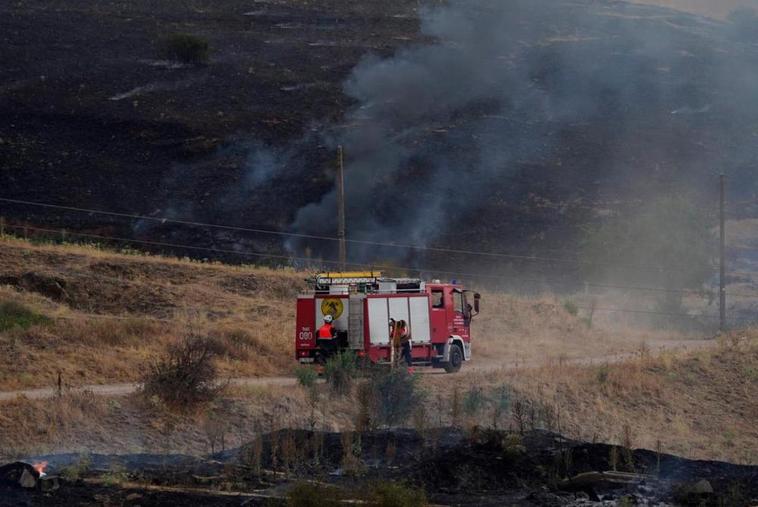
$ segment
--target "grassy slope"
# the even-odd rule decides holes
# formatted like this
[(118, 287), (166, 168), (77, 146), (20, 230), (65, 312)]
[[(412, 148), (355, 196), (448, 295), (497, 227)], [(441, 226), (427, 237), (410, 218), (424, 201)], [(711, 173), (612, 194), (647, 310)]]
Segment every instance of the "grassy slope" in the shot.
[[(226, 345), (227, 355), (221, 363), (223, 374), (234, 376), (287, 373), (292, 366), (292, 333), (296, 293), (304, 286), (305, 273), (249, 267), (205, 264), (158, 257), (117, 254), (88, 247), (36, 245), (8, 238), (0, 241), (0, 284), (0, 301), (20, 302), (49, 320), (29, 327), (0, 331), (0, 389), (53, 386), (60, 370), (66, 383), (74, 385), (137, 380), (141, 369), (171, 342), (190, 332), (212, 334)], [(477, 364), (539, 362), (552, 359), (608, 355), (637, 349), (642, 342), (671, 337), (671, 333), (590, 329), (553, 297), (527, 299), (499, 294), (485, 294), (482, 314), (474, 323)]]
[[(502, 412), (497, 426), (515, 428), (514, 408), (516, 399), (527, 399), (551, 408), (555, 418), (550, 426), (537, 416), (536, 426), (557, 430), (571, 437), (670, 452), (692, 458), (723, 460), (749, 464), (758, 463), (758, 428), (754, 425), (758, 412), (754, 401), (758, 395), (758, 331), (710, 351), (657, 357), (645, 356), (636, 361), (604, 367), (574, 367), (557, 365), (508, 373), (466, 373), (455, 378), (459, 387), (457, 417), (453, 420), (456, 409), (449, 376), (423, 376), (422, 384), (429, 394), (424, 409), (406, 423), (422, 431), (456, 422), (466, 427), (493, 425), (492, 393), (506, 383), (513, 395), (510, 409)], [(100, 453), (175, 452), (202, 454), (210, 451), (213, 440), (217, 451), (221, 433), (228, 448), (254, 439), (257, 432), (296, 427), (351, 431), (361, 405), (354, 396), (330, 396), (322, 384), (320, 398), (313, 413), (306, 392), (300, 388), (235, 388), (215, 404), (188, 415), (170, 414), (157, 405), (145, 404), (135, 397), (108, 399), (80, 393), (53, 400), (17, 400), (1, 404), (0, 419), (0, 459), (52, 452), (96, 452)], [(465, 409), (469, 387), (484, 393), (485, 401), (471, 412)]]
[[(741, 463), (758, 463), (758, 428), (755, 424), (758, 415), (758, 329), (734, 334), (720, 341), (717, 348), (697, 352), (681, 353), (670, 352), (657, 355), (642, 352), (636, 359), (613, 365), (587, 366), (574, 366), (557, 363), (520, 371), (480, 374), (472, 384), (490, 389), (503, 385), (510, 386), (516, 400), (520, 396), (537, 401), (553, 414), (552, 428), (579, 439), (623, 444), (626, 439), (636, 448), (656, 449), (660, 445), (663, 451), (694, 458), (723, 460)], [(505, 417), (504, 425), (515, 425), (514, 419)]]
[[(50, 320), (34, 324), (35, 318), (23, 317), (30, 327), (0, 331), (0, 388), (51, 386), (59, 369), (68, 383), (84, 383), (134, 380), (141, 369), (169, 343), (190, 330), (215, 334), (227, 345), (227, 356), (220, 365), (226, 375), (280, 374), (291, 368), (291, 328), (294, 315), (293, 298), (301, 286), (304, 273), (197, 263), (173, 259), (120, 254), (87, 247), (38, 245), (7, 238), (0, 241), (0, 280), (11, 285), (0, 286), (0, 303), (19, 302)], [(552, 424), (573, 437), (619, 442), (626, 431), (635, 446), (654, 448), (660, 439), (662, 449), (690, 456), (754, 462), (758, 435), (752, 423), (758, 416), (753, 400), (758, 396), (758, 360), (757, 333), (738, 335), (718, 349), (680, 356), (667, 354), (653, 357), (642, 344), (671, 334), (638, 331), (590, 329), (554, 298), (529, 299), (485, 294), (483, 313), (475, 323), (477, 363), (455, 378), (461, 401), (471, 386), (482, 389), (487, 398), (504, 383), (513, 391), (551, 408), (558, 417)], [(78, 394), (53, 401), (18, 400), (4, 405), (0, 417), (0, 454), (8, 456), (25, 452), (53, 450), (206, 452), (212, 433), (225, 431), (227, 445), (242, 443), (258, 430), (284, 426), (310, 426), (311, 414), (306, 393), (290, 388), (238, 389), (228, 394), (217, 406), (178, 419), (132, 398), (107, 399)], [(426, 423), (450, 424), (453, 411), (451, 376), (423, 376), (429, 392)], [(358, 405), (353, 400), (323, 396), (314, 415), (319, 427), (350, 429)], [(583, 367), (567, 365), (563, 358), (597, 356), (631, 350), (643, 350), (639, 359), (618, 365)], [(478, 371), (474, 367), (503, 360), (546, 366), (504, 371)], [(471, 423), (492, 424), (492, 402), (486, 401), (471, 414)], [(513, 424), (512, 414), (505, 413), (499, 424)]]
[(6, 239), (0, 241), (0, 279), (8, 285), (0, 286), (0, 301), (19, 302), (49, 318), (49, 322), (0, 332), (0, 389), (53, 386), (59, 370), (65, 382), (73, 385), (136, 380), (142, 368), (171, 342), (191, 332), (215, 335), (225, 344), (226, 356), (220, 365), (224, 375), (252, 375), (282, 373), (290, 366), (291, 329), (294, 316), (293, 300), (302, 284), (303, 275), (294, 272), (194, 263), (172, 259), (119, 254), (85, 247), (33, 246), (21, 241)]

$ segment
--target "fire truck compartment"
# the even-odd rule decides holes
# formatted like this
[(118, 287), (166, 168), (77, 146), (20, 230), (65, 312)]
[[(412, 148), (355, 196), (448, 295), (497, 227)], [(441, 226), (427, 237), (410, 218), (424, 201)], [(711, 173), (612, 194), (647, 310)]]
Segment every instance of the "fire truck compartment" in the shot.
[(388, 323), (391, 318), (396, 321), (405, 320), (408, 324), (413, 343), (418, 344), (431, 342), (429, 315), (429, 301), (427, 295), (416, 295), (412, 296), (368, 296), (368, 306), (370, 341), (374, 345), (388, 345), (390, 340)]

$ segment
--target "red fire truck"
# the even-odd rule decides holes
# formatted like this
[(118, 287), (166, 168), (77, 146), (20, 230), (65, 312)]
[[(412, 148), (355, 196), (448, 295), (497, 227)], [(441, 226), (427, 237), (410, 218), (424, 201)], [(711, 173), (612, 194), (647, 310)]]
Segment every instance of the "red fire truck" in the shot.
[(297, 326), (295, 336), (295, 354), (299, 363), (323, 363), (330, 351), (323, 350), (318, 346), (317, 333), (326, 315), (331, 315), (337, 332), (336, 343), (339, 350), (350, 350), (374, 364), (390, 363), (392, 356), (389, 325), (390, 319), (407, 322), (412, 341), (412, 357), (414, 366), (428, 366), (445, 369), (449, 373), (457, 372), (465, 361), (472, 360), (470, 322), (479, 312), (480, 295), (466, 290), (457, 283), (426, 282), (416, 279), (390, 278), (374, 273), (322, 273), (309, 280), (314, 289), (299, 296), (297, 303)]

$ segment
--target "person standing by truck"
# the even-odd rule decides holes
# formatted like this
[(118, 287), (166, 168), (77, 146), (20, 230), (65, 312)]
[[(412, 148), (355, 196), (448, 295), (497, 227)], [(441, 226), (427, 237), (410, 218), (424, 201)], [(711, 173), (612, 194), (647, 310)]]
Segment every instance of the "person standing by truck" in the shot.
[(408, 368), (409, 373), (413, 373), (412, 358), (412, 341), (410, 332), (406, 320), (401, 320), (396, 323), (396, 333), (400, 351), (400, 355)]
[(336, 352), (336, 329), (333, 323), (333, 316), (328, 314), (324, 316), (324, 324), (319, 328), (317, 336), (317, 342), (319, 347), (322, 351), (325, 358), (328, 358)]

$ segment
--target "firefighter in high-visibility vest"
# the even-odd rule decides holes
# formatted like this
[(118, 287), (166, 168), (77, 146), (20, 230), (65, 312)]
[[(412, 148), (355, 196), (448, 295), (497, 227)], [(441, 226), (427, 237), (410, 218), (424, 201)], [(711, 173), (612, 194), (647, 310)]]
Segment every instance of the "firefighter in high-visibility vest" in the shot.
[(317, 343), (323, 354), (327, 358), (337, 351), (336, 329), (333, 323), (334, 317), (328, 314), (324, 316), (324, 324), (319, 328), (317, 336)]
[(324, 323), (321, 327), (318, 332), (318, 339), (333, 339), (336, 333), (333, 323), (333, 316), (328, 314), (324, 316)]
[(405, 320), (401, 320), (396, 323), (396, 332), (399, 344), (401, 356), (407, 367), (409, 373), (413, 373), (412, 352), (412, 340), (409, 328), (407, 323)]

